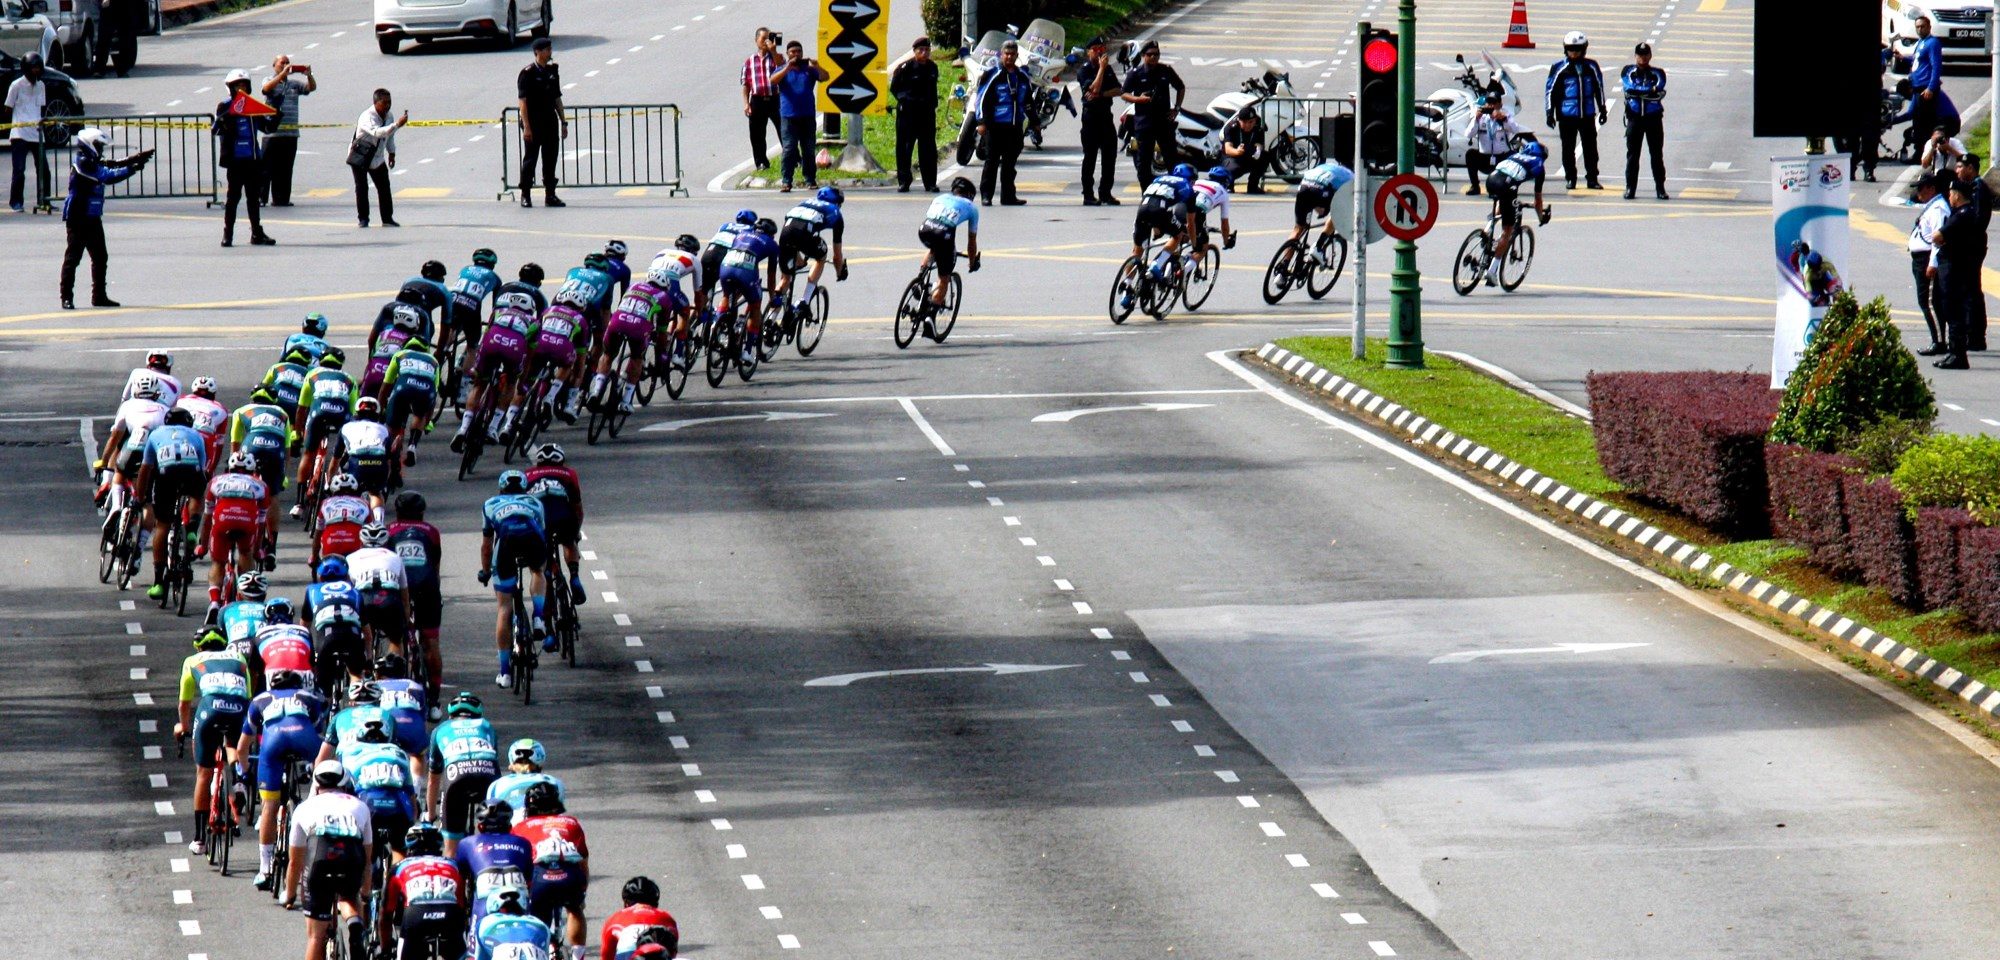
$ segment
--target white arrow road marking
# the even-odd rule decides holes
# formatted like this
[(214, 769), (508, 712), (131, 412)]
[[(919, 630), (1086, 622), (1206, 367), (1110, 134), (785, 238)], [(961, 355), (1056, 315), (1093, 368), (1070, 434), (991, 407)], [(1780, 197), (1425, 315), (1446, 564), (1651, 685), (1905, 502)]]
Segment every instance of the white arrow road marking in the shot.
[(997, 676), (1077, 668), (1080, 664), (1051, 665), (989, 663), (978, 667), (932, 668), (910, 669), (864, 672), (823, 677), (807, 681), (804, 685), (810, 687), (833, 687), (846, 686), (861, 680), (885, 677), (933, 674), (968, 673), (990, 673)]
[(1578, 654), (1602, 652), (1641, 647), (1651, 645), (1643, 642), (1590, 643), (1571, 642), (1546, 647), (1459, 652), (1436, 657), (1427, 662), (1431, 664), (1447, 664), (1464, 663), (1487, 657), (1536, 654), (1559, 654), (1563, 653)]
[(1136, 405), (1086, 408), (1043, 414), (1032, 418), (1031, 422), (1040, 423), (1050, 422), (1067, 423), (1079, 417), (1095, 414), (1123, 411), (1168, 411), (1192, 409), (1214, 406), (1213, 404), (1197, 403), (1152, 402)]
[(674, 431), (697, 425), (734, 421), (762, 421), (767, 422), (829, 417), (837, 414), (778, 411), (767, 411), (760, 413), (686, 419), (661, 422), (641, 428), (640, 432)]

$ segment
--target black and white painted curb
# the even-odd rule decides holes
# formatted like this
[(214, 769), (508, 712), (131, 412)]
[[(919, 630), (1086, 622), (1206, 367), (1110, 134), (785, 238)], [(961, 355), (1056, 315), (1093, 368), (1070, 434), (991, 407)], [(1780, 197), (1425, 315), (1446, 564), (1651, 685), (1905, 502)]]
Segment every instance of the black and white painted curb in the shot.
[(1413, 442), (1508, 483), (1568, 513), (1594, 523), (1622, 539), (1651, 550), (1681, 568), (1700, 575), (1776, 613), (1793, 618), (1943, 689), (1988, 715), (2000, 716), (2000, 691), (1838, 613), (1711, 557), (1708, 553), (1602, 501), (1575, 490), (1449, 430), (1294, 353), (1269, 342), (1255, 352), (1255, 358), (1334, 403), (1377, 420)]

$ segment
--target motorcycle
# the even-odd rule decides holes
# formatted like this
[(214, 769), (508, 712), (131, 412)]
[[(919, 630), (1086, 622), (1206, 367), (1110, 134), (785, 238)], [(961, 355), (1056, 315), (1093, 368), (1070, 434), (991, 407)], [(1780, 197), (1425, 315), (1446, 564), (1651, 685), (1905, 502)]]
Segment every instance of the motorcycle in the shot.
[(1454, 78), (1455, 86), (1437, 89), (1418, 104), (1419, 130), (1418, 153), (1426, 153), (1423, 129), (1428, 126), (1435, 135), (1431, 147), (1442, 163), (1427, 164), (1420, 158), (1418, 166), (1463, 166), (1471, 139), (1470, 130), (1481, 100), (1493, 97), (1517, 123), (1522, 116), (1518, 89), (1508, 70), (1496, 62), (1489, 54), (1480, 53), (1481, 60), (1486, 68), (1486, 77), (1483, 81), (1462, 54), (1454, 57), (1462, 72)]
[(1077, 53), (1063, 54), (1066, 31), (1061, 25), (1045, 19), (1035, 19), (1024, 31), (1010, 25), (1006, 30), (989, 30), (974, 44), (971, 38), (964, 38), (969, 51), (965, 56), (962, 77), (954, 86), (950, 97), (961, 105), (962, 117), (956, 148), (956, 161), (962, 165), (971, 163), (976, 155), (984, 158), (972, 112), (972, 101), (984, 78), (997, 68), (1003, 44), (1015, 40), (1018, 51), (1017, 66), (1028, 77), (1033, 91), (1027, 115), (1026, 138), (1037, 150), (1043, 145), (1044, 133), (1062, 108), (1076, 112), (1067, 88), (1061, 81), (1062, 74), (1079, 60)]

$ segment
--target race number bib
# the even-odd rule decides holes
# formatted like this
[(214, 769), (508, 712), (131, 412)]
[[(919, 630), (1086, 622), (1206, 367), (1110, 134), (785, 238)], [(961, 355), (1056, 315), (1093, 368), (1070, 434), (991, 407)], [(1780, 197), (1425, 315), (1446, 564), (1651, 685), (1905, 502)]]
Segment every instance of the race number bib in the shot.
[(202, 674), (198, 684), (200, 695), (204, 697), (229, 697), (248, 698), (248, 679), (241, 674), (218, 671)]

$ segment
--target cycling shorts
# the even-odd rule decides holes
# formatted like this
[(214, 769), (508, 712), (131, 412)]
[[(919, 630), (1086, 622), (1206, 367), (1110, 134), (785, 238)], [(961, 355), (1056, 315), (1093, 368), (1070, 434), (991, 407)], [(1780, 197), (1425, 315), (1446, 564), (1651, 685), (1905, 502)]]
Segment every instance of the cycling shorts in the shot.
[[(467, 920), (464, 909), (455, 903), (426, 903), (422, 904), (406, 904), (403, 908), (399, 926), (402, 946), (397, 956), (423, 956), (433, 960), (464, 960), (466, 949)], [(428, 942), (434, 942), (438, 948), (432, 951)]]
[(547, 538), (537, 532), (497, 536), (494, 551), (494, 574), (493, 585), (497, 593), (512, 594), (518, 587), (516, 572), (540, 570), (546, 565), (549, 555)]
[(362, 493), (373, 493), (379, 495), (387, 491), (390, 477), (389, 460), (387, 453), (350, 454), (347, 459), (347, 472), (355, 477)]
[(483, 769), (452, 776), (453, 764), (443, 772), (447, 778), (441, 794), (442, 829), (447, 838), (460, 839), (469, 834), (476, 825), (475, 813), (482, 806), (488, 786), (497, 778), (492, 765), (487, 763)]
[(453, 292), (451, 307), (446, 313), (451, 319), (451, 327), (461, 332), (463, 336), (469, 338), (477, 336), (483, 324), (482, 311), (486, 298), (475, 300), (470, 296), (461, 292)]
[(410, 756), (420, 760), (425, 757), (429, 746), (429, 739), (424, 711), (408, 707), (397, 707), (385, 710), (391, 722), (390, 732), (393, 742)]
[(190, 733), (197, 766), (204, 769), (214, 768), (216, 751), (227, 745), (233, 745), (239, 736), (247, 714), (248, 700), (239, 697), (221, 696), (201, 697), (195, 704)]
[(285, 489), (287, 479), (285, 475), (286, 452), (282, 444), (250, 448), (256, 467), (256, 474), (265, 484), (267, 489), (274, 498)]
[(339, 430), (349, 419), (345, 412), (339, 413), (314, 413), (307, 418), (303, 444), (304, 450), (314, 450), (322, 440), (326, 440), (337, 434)]
[(1519, 195), (1520, 183), (1497, 172), (1488, 176), (1486, 183), (1487, 189), (1498, 209), (1504, 228), (1519, 228), (1521, 220), (1521, 213), (1515, 202)]
[(720, 285), (724, 295), (756, 300), (762, 297), (761, 274), (757, 270), (735, 266), (723, 266), (720, 271)]
[(1295, 197), (1294, 208), (1295, 225), (1301, 227), (1309, 226), (1315, 214), (1331, 210), (1332, 194), (1319, 185), (1302, 182), (1299, 186)]
[(400, 641), (407, 628), (407, 621), (404, 614), (402, 590), (377, 587), (359, 590), (360, 612), (363, 625), (390, 636)]
[(150, 489), (151, 503), (155, 518), (163, 524), (171, 521), (171, 513), (178, 500), (183, 496), (194, 498), (198, 505), (205, 492), (207, 477), (201, 468), (191, 465), (180, 465), (155, 471)]
[(294, 761), (311, 763), (321, 747), (321, 740), (317, 730), (304, 716), (288, 716), (264, 726), (258, 750), (257, 786), (267, 803), (278, 799), (287, 766)]
[(1158, 199), (1146, 199), (1136, 213), (1133, 237), (1133, 242), (1142, 246), (1150, 241), (1156, 234), (1171, 237), (1179, 235), (1185, 226), (1186, 208), (1184, 204), (1176, 203), (1170, 204)]
[(529, 891), (529, 905), (531, 914), (546, 923), (550, 922), (556, 909), (565, 908), (573, 914), (582, 914), (587, 896), (588, 876), (581, 864), (564, 865), (559, 867), (537, 864), (532, 867)]
[(527, 341), (515, 331), (491, 326), (479, 344), (476, 357), (472, 365), (474, 377), (483, 383), (501, 369), (511, 368), (517, 372), (524, 366), (528, 353)]
[(533, 360), (551, 367), (565, 368), (574, 365), (579, 352), (577, 341), (571, 338), (548, 336), (541, 336), (530, 346), (529, 353)]
[(227, 558), (229, 552), (233, 547), (256, 548), (259, 544), (259, 536), (263, 523), (263, 516), (255, 519), (225, 519), (218, 517), (212, 519), (209, 534), (208, 552), (211, 559), (221, 561)]
[(580, 524), (566, 498), (551, 498), (543, 501), (547, 524), (546, 531), (550, 546), (557, 547), (575, 546), (580, 540)]
[(728, 248), (708, 244), (703, 250), (700, 261), (704, 292), (712, 292), (719, 281), (719, 274), (722, 260), (728, 252)]
[(406, 832), (415, 820), (415, 802), (410, 792), (399, 787), (357, 790), (356, 797), (368, 805), (377, 844), (385, 843), (396, 852), (403, 852)]
[(780, 263), (787, 271), (802, 260), (825, 261), (828, 255), (828, 244), (817, 232), (797, 221), (788, 220), (779, 235)]
[(369, 358), (360, 385), (360, 389), (363, 395), (375, 395), (383, 381), (391, 358), (387, 356), (378, 356)]
[(360, 624), (352, 621), (335, 621), (318, 630), (314, 659), (314, 676), (320, 690), (329, 692), (343, 675), (360, 675), (368, 667)]
[(919, 227), (918, 237), (923, 246), (930, 252), (939, 277), (948, 277), (954, 273), (956, 261), (956, 229), (927, 221)]
[(394, 430), (403, 430), (411, 416), (427, 418), (433, 413), (436, 403), (436, 390), (413, 387), (403, 387), (392, 392), (387, 403), (387, 417), (385, 421)]
[(363, 843), (355, 837), (309, 837), (307, 845), (300, 908), (309, 919), (324, 921), (333, 919), (339, 900), (356, 901), (367, 866)]
[(635, 354), (642, 354), (654, 331), (654, 325), (650, 319), (620, 311), (613, 314), (607, 324), (604, 342), (604, 351), (607, 356), (614, 355), (621, 342), (630, 341)]
[(436, 631), (441, 625), (441, 592), (439, 584), (433, 583), (415, 585), (409, 588), (412, 608), (413, 627), (421, 631)]

